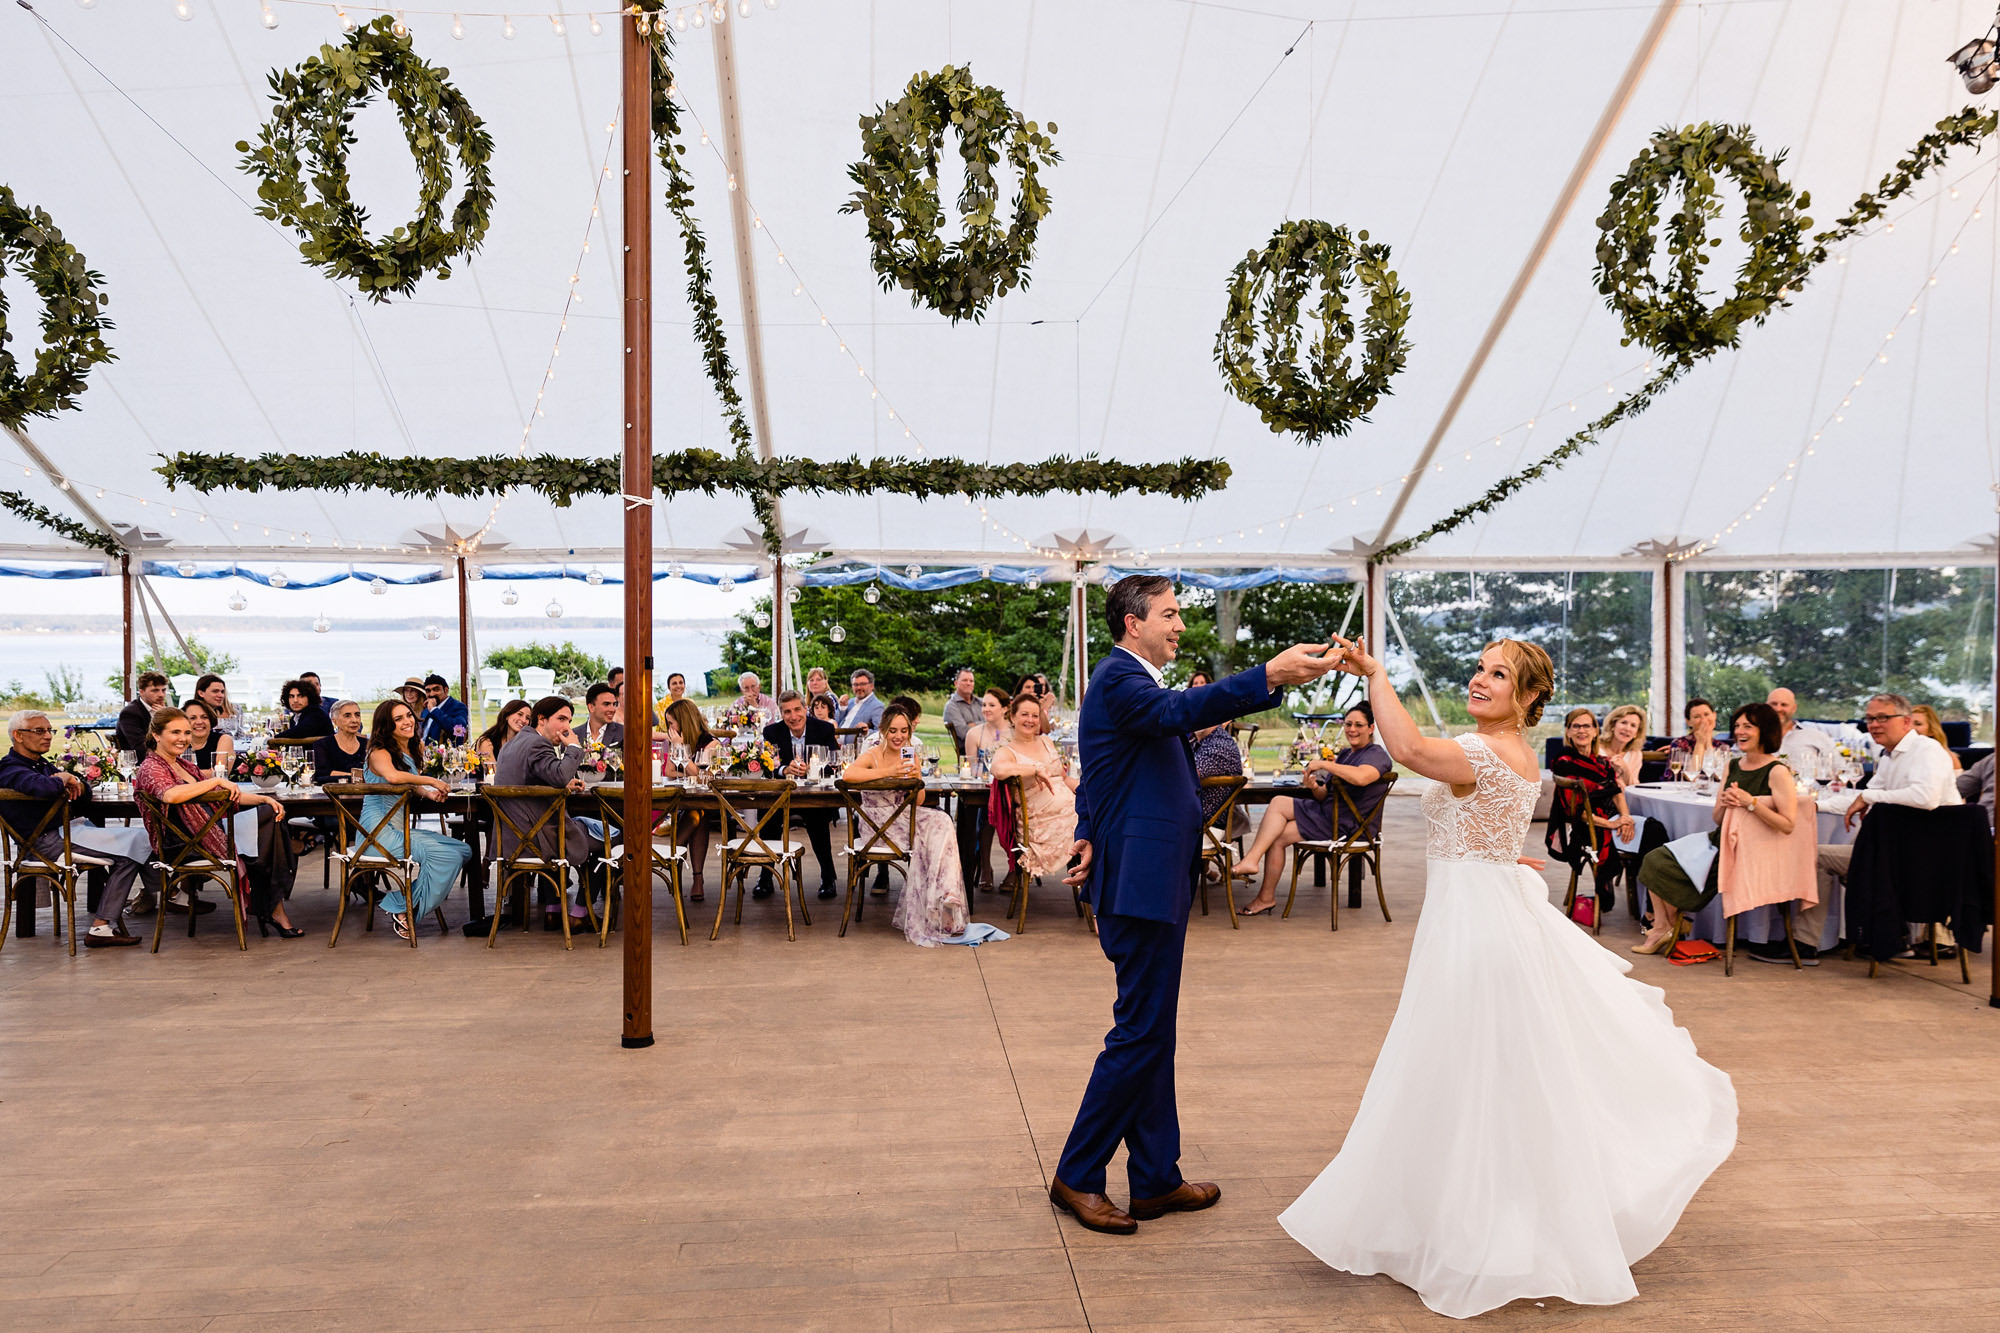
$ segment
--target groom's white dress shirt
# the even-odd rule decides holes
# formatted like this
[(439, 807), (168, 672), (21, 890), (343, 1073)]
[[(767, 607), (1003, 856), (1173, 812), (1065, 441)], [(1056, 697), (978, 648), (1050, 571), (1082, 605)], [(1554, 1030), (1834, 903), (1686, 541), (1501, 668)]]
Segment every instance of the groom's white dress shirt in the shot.
[(1164, 687), (1165, 683), (1162, 669), (1121, 644), (1116, 646), (1118, 650), (1123, 651), (1138, 661), (1158, 686)]

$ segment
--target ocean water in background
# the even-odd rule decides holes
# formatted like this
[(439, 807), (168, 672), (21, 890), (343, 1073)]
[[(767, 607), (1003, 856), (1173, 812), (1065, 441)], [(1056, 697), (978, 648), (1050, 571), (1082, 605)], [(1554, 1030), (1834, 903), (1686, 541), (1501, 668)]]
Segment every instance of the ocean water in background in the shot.
[[(437, 673), (456, 679), (458, 645), (450, 627), (438, 641), (425, 640), (417, 629), (333, 631), (323, 635), (309, 631), (235, 631), (206, 625), (198, 630), (183, 624), (206, 645), (238, 658), (237, 671), (255, 676), (260, 687), (274, 688), (302, 670), (317, 670), (330, 691), (348, 697), (376, 697), (408, 676)], [(34, 692), (45, 688), (44, 674), (66, 664), (82, 672), (87, 699), (109, 699), (118, 692), (104, 682), (119, 671), (120, 637), (116, 632), (0, 632), (0, 686), (13, 681)], [(480, 626), (477, 637), (480, 652), (530, 642), (573, 642), (581, 650), (620, 665), (623, 654), (623, 632), (615, 628), (573, 628), (530, 624), (518, 627)], [(659, 627), (655, 632), (656, 678), (663, 681), (668, 672), (680, 671), (692, 678), (722, 664), (720, 647), (723, 631)], [(135, 638), (140, 656), (148, 650), (143, 630)], [(334, 673), (344, 675), (344, 687), (335, 688)], [(162, 650), (174, 651), (163, 634)]]

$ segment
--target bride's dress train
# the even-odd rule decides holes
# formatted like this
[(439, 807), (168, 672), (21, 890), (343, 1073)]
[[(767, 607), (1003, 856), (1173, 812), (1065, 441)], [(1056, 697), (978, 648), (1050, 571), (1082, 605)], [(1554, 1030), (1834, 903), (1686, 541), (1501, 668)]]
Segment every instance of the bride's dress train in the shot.
[(1387, 1274), (1415, 1290), (1437, 1313), (1468, 1318), (1520, 1298), (1556, 1297), (1579, 1304), (1614, 1304), (1637, 1295), (1629, 1267), (1667, 1237), (1691, 1196), (1735, 1146), (1737, 1101), (1728, 1075), (1702, 1061), (1664, 1003), (1662, 991), (1626, 977), (1632, 967), (1563, 918), (1539, 876), (1516, 864), (1538, 791), (1475, 735), (1458, 737), (1476, 772), (1476, 789), (1463, 799), (1439, 783), (1426, 792), (1428, 885), (1399, 1007), (1340, 1154), (1278, 1219), (1290, 1234), (1330, 1266), (1357, 1274)]

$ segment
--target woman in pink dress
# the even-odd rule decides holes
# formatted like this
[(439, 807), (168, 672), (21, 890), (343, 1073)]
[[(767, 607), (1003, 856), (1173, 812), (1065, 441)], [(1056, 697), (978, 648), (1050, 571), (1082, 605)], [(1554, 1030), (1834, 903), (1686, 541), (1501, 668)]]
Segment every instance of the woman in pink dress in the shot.
[(1793, 773), (1775, 753), (1783, 735), (1779, 717), (1767, 703), (1752, 703), (1736, 709), (1730, 724), (1742, 756), (1731, 761), (1726, 781), (1717, 799), (1716, 817), (1720, 827), (1719, 890), (1727, 917), (1768, 904), (1799, 900), (1809, 907), (1817, 903), (1816, 864), (1817, 822), (1813, 806), (1798, 800)]
[[(911, 943), (928, 947), (964, 934), (970, 919), (959, 861), (953, 819), (939, 809), (919, 807), (915, 812), (915, 833), (904, 890), (891, 918)], [(878, 723), (879, 744), (871, 746), (845, 768), (843, 776), (852, 781), (921, 776), (920, 759), (913, 742), (914, 714), (901, 702), (885, 706)], [(889, 834), (899, 841), (910, 836), (906, 815), (890, 818), (905, 794), (899, 791), (861, 792), (862, 806), (872, 818), (883, 821)]]
[(1033, 875), (1064, 874), (1073, 849), (1077, 818), (1075, 800), (1077, 782), (1062, 751), (1043, 734), (1043, 703), (1037, 695), (1015, 695), (1007, 712), (1014, 736), (994, 754), (990, 768), (995, 779), (1020, 778), (1026, 807), (1026, 872)]

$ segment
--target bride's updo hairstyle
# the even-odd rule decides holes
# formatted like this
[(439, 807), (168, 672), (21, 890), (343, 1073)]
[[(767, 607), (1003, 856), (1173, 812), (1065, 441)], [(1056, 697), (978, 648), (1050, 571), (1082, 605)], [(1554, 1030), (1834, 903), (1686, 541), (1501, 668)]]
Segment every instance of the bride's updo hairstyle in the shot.
[[(1554, 683), (1554, 665), (1546, 651), (1534, 643), (1511, 639), (1500, 639), (1486, 644), (1486, 650), (1498, 649), (1512, 671), (1517, 712), (1522, 727), (1532, 727), (1539, 722), (1545, 705), (1552, 696)], [(1533, 701), (1524, 703), (1531, 695)]]

